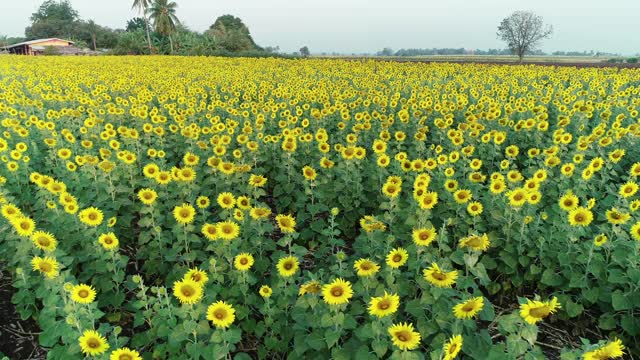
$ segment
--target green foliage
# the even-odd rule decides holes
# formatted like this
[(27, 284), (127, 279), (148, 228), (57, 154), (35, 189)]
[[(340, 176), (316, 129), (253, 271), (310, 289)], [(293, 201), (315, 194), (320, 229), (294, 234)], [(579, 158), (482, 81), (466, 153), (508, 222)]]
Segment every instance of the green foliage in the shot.
[(220, 49), (231, 52), (258, 50), (259, 48), (252, 39), (248, 27), (244, 24), (240, 18), (229, 15), (225, 15), (218, 17), (214, 23), (206, 33), (214, 39)]

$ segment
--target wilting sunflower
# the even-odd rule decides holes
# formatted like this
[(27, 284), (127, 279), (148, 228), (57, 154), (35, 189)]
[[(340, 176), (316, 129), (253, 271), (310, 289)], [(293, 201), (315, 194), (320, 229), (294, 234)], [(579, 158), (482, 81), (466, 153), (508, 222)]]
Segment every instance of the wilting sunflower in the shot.
[(485, 251), (490, 247), (490, 243), (487, 233), (482, 235), (473, 235), (462, 238), (459, 242), (459, 248), (463, 248), (467, 247), (479, 251)]
[(130, 348), (125, 347), (112, 351), (109, 359), (112, 360), (142, 360), (142, 358), (139, 353), (138, 351), (129, 349)]
[(288, 215), (280, 214), (275, 217), (276, 221), (279, 228), (282, 233), (291, 233), (295, 232), (296, 221), (294, 217), (291, 215)]
[(569, 223), (573, 226), (588, 226), (592, 222), (593, 218), (593, 213), (588, 209), (584, 207), (577, 207), (568, 213)]
[(109, 347), (107, 340), (100, 334), (94, 330), (85, 330), (82, 335), (79, 339), (79, 344), (82, 352), (87, 355), (92, 356), (96, 356), (101, 354), (107, 351)]
[(80, 284), (72, 287), (70, 293), (71, 291), (71, 299), (75, 302), (83, 304), (88, 304), (94, 301), (96, 296), (96, 292), (93, 287), (85, 284)]
[(371, 276), (378, 272), (381, 267), (376, 263), (367, 258), (365, 259), (361, 259), (357, 260), (354, 264), (354, 268), (357, 272), (357, 276), (366, 277)]
[(254, 262), (254, 258), (251, 254), (247, 253), (242, 253), (234, 257), (234, 266), (237, 270), (242, 271), (247, 271), (253, 266)]
[(394, 313), (398, 310), (400, 299), (397, 294), (389, 294), (385, 291), (384, 295), (381, 297), (373, 297), (370, 301), (368, 310), (370, 315), (376, 316), (381, 318)]
[(223, 301), (219, 301), (208, 306), (207, 311), (207, 320), (209, 320), (218, 328), (228, 328), (232, 324), (235, 319), (235, 311), (233, 307), (229, 304)]
[(535, 324), (550, 315), (556, 312), (560, 307), (556, 297), (554, 297), (549, 301), (543, 302), (535, 300), (529, 300), (528, 298), (526, 303), (520, 305), (520, 315), (527, 323), (531, 324)]
[(272, 295), (273, 291), (272, 288), (267, 285), (262, 285), (259, 290), (259, 294), (264, 298), (268, 298)]
[(455, 283), (459, 273), (455, 270), (449, 272), (445, 272), (439, 268), (439, 267), (436, 263), (432, 263), (431, 267), (423, 270), (423, 275), (426, 281), (438, 287), (450, 287)]
[(299, 293), (300, 296), (307, 294), (316, 294), (322, 290), (321, 284), (317, 281), (313, 280), (306, 283), (300, 286)]
[(220, 222), (215, 225), (217, 229), (219, 238), (224, 239), (222, 240), (230, 241), (238, 237), (240, 233), (240, 226), (236, 223), (232, 221), (223, 221), (225, 222)]
[(463, 339), (461, 335), (455, 335), (448, 340), (443, 346), (443, 352), (444, 360), (452, 360), (456, 358), (462, 347), (463, 343)]
[(231, 209), (235, 207), (236, 201), (234, 195), (228, 192), (224, 192), (219, 194), (217, 198), (217, 202), (220, 207), (224, 209)]
[(137, 195), (139, 200), (144, 204), (147, 205), (152, 205), (156, 200), (158, 196), (156, 192), (153, 190), (148, 188), (144, 188), (139, 191)]
[(615, 339), (611, 342), (610, 342), (603, 346), (591, 351), (587, 352), (583, 355), (583, 360), (603, 360), (619, 358), (623, 356), (625, 347), (619, 339)]
[(459, 319), (468, 319), (472, 318), (478, 314), (482, 310), (484, 303), (484, 297), (475, 297), (457, 304), (453, 308), (453, 312), (455, 317)]
[(31, 218), (23, 216), (18, 216), (20, 217), (15, 217), (11, 219), (11, 223), (19, 236), (26, 237), (30, 237), (33, 233), (35, 229), (35, 222)]
[(204, 271), (197, 268), (192, 268), (194, 269), (191, 269), (185, 274), (184, 279), (186, 279), (190, 280), (194, 282), (200, 286), (204, 286), (209, 279), (207, 273)]
[(283, 277), (290, 277), (294, 275), (297, 271), (299, 267), (299, 263), (297, 257), (293, 256), (290, 256), (279, 259), (277, 266), (278, 273)]
[(606, 211), (606, 216), (609, 223), (616, 225), (620, 225), (625, 223), (629, 220), (631, 216), (629, 213), (625, 213), (620, 211), (615, 208)]
[(42, 258), (36, 255), (31, 261), (32, 267), (34, 271), (38, 271), (44, 274), (47, 278), (51, 279), (58, 275), (58, 271), (59, 265), (55, 258), (50, 257), (46, 257)]
[(101, 210), (95, 207), (89, 207), (79, 212), (78, 216), (81, 222), (87, 225), (95, 227), (101, 224), (103, 220), (104, 216)]
[(418, 332), (414, 331), (413, 325), (409, 323), (401, 323), (397, 324), (393, 324), (388, 330), (389, 335), (390, 334), (393, 344), (402, 350), (411, 350), (416, 349), (419, 345), (421, 340), (421, 336)]
[(98, 239), (98, 242), (102, 245), (105, 250), (113, 250), (117, 248), (119, 244), (119, 240), (113, 232), (108, 232), (110, 233), (101, 234)]
[(608, 236), (603, 233), (602, 233), (594, 237), (594, 245), (599, 247), (603, 245), (608, 241)]
[(413, 242), (419, 246), (427, 246), (431, 244), (435, 239), (437, 235), (437, 230), (432, 227), (427, 228), (414, 229), (412, 233)]
[(208, 240), (213, 241), (217, 240), (219, 238), (219, 234), (217, 225), (208, 223), (205, 223), (202, 227), (201, 232)]
[(405, 249), (401, 248), (397, 248), (392, 250), (391, 250), (389, 254), (387, 255), (386, 260), (387, 265), (393, 268), (398, 268), (406, 263), (408, 259), (408, 253)]
[(346, 281), (341, 278), (337, 278), (332, 282), (323, 286), (322, 289), (322, 293), (324, 302), (330, 305), (338, 305), (348, 303), (350, 298), (353, 296), (353, 292), (350, 281)]
[(194, 304), (200, 301), (203, 296), (203, 290), (201, 285), (190, 279), (182, 279), (184, 280), (174, 282), (173, 293), (179, 301), (183, 304)]
[(34, 231), (31, 236), (31, 240), (36, 247), (47, 252), (53, 252), (56, 248), (57, 242), (54, 236), (48, 232), (40, 231)]

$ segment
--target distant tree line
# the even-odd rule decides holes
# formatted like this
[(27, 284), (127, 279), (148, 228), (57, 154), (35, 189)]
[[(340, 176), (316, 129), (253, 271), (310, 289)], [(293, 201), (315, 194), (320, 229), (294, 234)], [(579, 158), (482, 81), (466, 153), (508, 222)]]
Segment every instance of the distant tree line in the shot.
[[(438, 48), (422, 49), (418, 48), (414, 49), (402, 49), (395, 51), (389, 48), (386, 48), (377, 52), (375, 56), (431, 56), (440, 55), (444, 56), (449, 55), (482, 55), (487, 56), (510, 55), (514, 53), (509, 49), (487, 49), (489, 50), (475, 49), (476, 50), (461, 48)], [(525, 54), (542, 56), (546, 55), (561, 56), (590, 56), (594, 57), (611, 56), (616, 56), (618, 55), (604, 52), (586, 51), (555, 51), (551, 53), (547, 53), (540, 50), (533, 50)]]
[(223, 15), (217, 18), (206, 32), (194, 32), (181, 24), (176, 14), (177, 3), (167, 0), (134, 0), (133, 7), (140, 11), (141, 16), (129, 19), (123, 29), (114, 29), (96, 24), (93, 20), (83, 20), (67, 0), (46, 0), (30, 18), (31, 24), (26, 28), (24, 37), (0, 37), (0, 46), (10, 45), (29, 40), (54, 37), (74, 41), (78, 47), (100, 51), (105, 49), (114, 54), (165, 54), (188, 55), (245, 56), (274, 56), (279, 51), (278, 47), (260, 47), (254, 41), (247, 26), (237, 17), (230, 15)]

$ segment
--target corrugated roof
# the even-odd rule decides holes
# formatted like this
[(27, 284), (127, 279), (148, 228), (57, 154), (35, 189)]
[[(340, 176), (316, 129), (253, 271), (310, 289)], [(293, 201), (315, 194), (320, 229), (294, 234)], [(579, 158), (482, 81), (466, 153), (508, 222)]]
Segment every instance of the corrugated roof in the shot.
[(39, 39), (28, 41), (23, 42), (11, 45), (4, 47), (7, 49), (19, 46), (26, 45), (30, 45), (39, 43), (44, 42), (56, 40), (67, 42), (71, 44), (76, 44), (72, 41), (58, 38), (48, 38), (44, 39)]

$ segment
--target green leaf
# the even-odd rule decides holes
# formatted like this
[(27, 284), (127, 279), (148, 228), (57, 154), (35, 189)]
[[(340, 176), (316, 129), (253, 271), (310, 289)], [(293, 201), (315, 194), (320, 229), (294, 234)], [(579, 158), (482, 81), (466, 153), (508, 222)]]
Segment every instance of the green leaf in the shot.
[(633, 305), (626, 295), (621, 291), (620, 290), (616, 290), (612, 295), (612, 305), (615, 311), (624, 310), (626, 310), (631, 309)]
[(567, 315), (571, 318), (575, 317), (579, 315), (583, 312), (584, 308), (581, 304), (573, 302), (574, 301), (570, 300), (565, 303), (565, 308)]
[(557, 286), (561, 285), (563, 281), (562, 280), (561, 276), (559, 274), (555, 273), (553, 269), (546, 269), (543, 273), (542, 275), (541, 282), (546, 285), (553, 286)]
[(341, 331), (337, 331), (334, 329), (327, 329), (325, 332), (325, 338), (328, 348), (331, 348), (338, 343), (339, 340), (341, 335)]
[(305, 340), (306, 344), (310, 346), (313, 349), (317, 351), (323, 349), (325, 346), (325, 342), (324, 337), (320, 332), (316, 330), (311, 333), (312, 334), (307, 335)]

